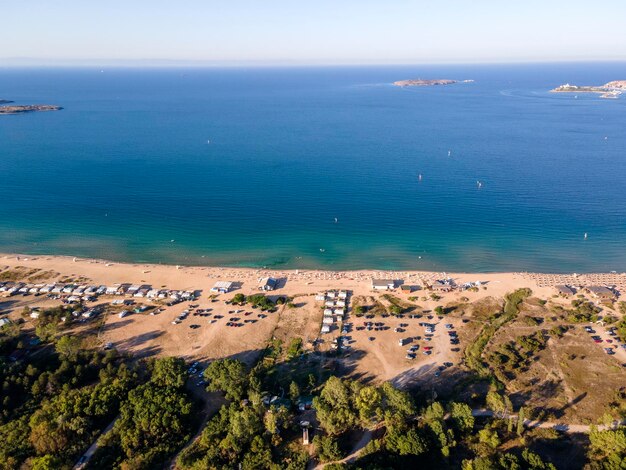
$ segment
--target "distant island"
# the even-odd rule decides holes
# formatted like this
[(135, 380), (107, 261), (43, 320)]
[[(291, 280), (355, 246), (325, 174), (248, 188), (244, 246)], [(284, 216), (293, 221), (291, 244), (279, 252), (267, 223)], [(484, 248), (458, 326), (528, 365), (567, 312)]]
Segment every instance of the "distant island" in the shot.
[(6, 104), (11, 103), (14, 101), (0, 99), (0, 104)]
[(393, 82), (393, 85), (401, 87), (422, 86), (428, 86), (449, 85), (457, 83), (466, 83), (473, 82), (473, 80), (465, 80), (461, 81), (448, 79), (410, 79), (408, 80), (402, 80)]
[[(63, 109), (63, 108), (59, 106), (49, 105), (13, 105), (9, 106), (0, 106), (0, 114), (16, 114), (32, 112), (57, 111)], [(11, 103), (11, 101), (1, 100), (0, 103), (1, 104)]]
[(617, 98), (622, 92), (626, 90), (626, 80), (615, 80), (617, 81), (612, 81), (600, 86), (581, 86), (573, 85), (568, 83), (551, 90), (554, 93), (600, 93), (602, 98)]

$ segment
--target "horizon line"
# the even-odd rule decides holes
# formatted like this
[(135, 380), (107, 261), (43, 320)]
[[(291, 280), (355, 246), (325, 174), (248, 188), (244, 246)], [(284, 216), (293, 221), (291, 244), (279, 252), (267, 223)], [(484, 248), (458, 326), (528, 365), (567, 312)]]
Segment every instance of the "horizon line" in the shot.
[(396, 67), (405, 66), (455, 66), (508, 65), (557, 64), (603, 63), (626, 63), (626, 58), (612, 58), (592, 59), (588, 58), (576, 59), (544, 59), (510, 60), (451, 61), (399, 61), (395, 62), (373, 61), (304, 61), (288, 60), (266, 61), (258, 60), (228, 61), (170, 59), (57, 59), (23, 58), (10, 57), (8, 58), (0, 58), (0, 68), (31, 68), (35, 67), (48, 68), (94, 68), (101, 67), (152, 68), (156, 67), (179, 68), (185, 67), (202, 68), (262, 68), (279, 67), (283, 68), (324, 67), (357, 67), (380, 66)]

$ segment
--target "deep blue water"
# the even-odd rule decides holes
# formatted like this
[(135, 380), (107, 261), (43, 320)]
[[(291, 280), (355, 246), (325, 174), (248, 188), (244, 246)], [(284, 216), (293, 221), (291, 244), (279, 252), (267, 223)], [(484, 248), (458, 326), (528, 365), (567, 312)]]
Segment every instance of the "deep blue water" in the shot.
[[(63, 105), (64, 111), (0, 117), (0, 251), (76, 255), (121, 260), (171, 263), (345, 269), (359, 268), (434, 269), (453, 271), (529, 270), (566, 272), (626, 270), (626, 96), (610, 101), (594, 95), (549, 94), (548, 90), (562, 83), (599, 84), (626, 77), (626, 63), (548, 65), (222, 69), (0, 69), (0, 97), (22, 103), (45, 103)], [(389, 85), (394, 80), (418, 77), (472, 79), (476, 82), (440, 87), (402, 89)]]

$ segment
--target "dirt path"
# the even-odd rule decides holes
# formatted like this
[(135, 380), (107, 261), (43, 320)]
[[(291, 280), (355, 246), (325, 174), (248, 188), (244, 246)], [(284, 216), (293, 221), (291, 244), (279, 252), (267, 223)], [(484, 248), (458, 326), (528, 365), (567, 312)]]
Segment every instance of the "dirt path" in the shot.
[[(571, 434), (580, 433), (588, 433), (593, 425), (573, 424), (543, 421), (536, 421), (528, 419), (524, 419), (524, 426), (527, 428), (533, 428), (554, 429), (558, 431)], [(476, 417), (490, 417), (495, 416), (493, 412), (489, 410), (479, 409), (472, 410), (472, 415)], [(600, 425), (594, 426), (599, 430), (615, 429), (618, 427), (626, 424), (626, 420), (622, 420), (621, 422), (616, 421), (610, 425)], [(504, 417), (507, 419), (517, 419), (517, 415), (510, 414)]]
[(78, 470), (84, 468), (98, 448), (98, 441), (100, 437), (105, 435), (111, 431), (114, 425), (118, 418), (117, 416), (101, 433), (94, 441), (92, 444), (78, 461), (78, 463), (74, 466), (74, 470)]
[(198, 429), (195, 435), (191, 437), (182, 449), (172, 457), (172, 459), (163, 467), (172, 470), (176, 470), (176, 461), (178, 457), (182, 452), (193, 444), (201, 435), (205, 428), (208, 421), (217, 414), (223, 405), (227, 403), (227, 400), (218, 392), (210, 392), (209, 397), (205, 399), (205, 405), (200, 412), (203, 416), (201, 422), (198, 426)]
[(351, 450), (349, 455), (342, 459), (334, 462), (320, 463), (313, 467), (312, 466), (313, 470), (321, 470), (326, 466), (330, 464), (337, 464), (350, 463), (356, 460), (362, 451), (368, 443), (372, 440), (374, 432), (379, 428), (377, 427), (375, 428), (365, 430), (359, 440), (355, 444)]

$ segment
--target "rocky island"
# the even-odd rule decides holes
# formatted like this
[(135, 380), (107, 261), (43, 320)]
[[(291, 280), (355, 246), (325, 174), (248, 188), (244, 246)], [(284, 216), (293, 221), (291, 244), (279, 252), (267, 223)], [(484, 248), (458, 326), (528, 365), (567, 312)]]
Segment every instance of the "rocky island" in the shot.
[(11, 103), (14, 101), (0, 99), (0, 105)]
[[(63, 109), (63, 108), (59, 106), (49, 105), (13, 105), (9, 106), (0, 106), (0, 114), (16, 114), (32, 112), (56, 111)], [(11, 101), (6, 101), (2, 100), (0, 104), (11, 103)]]
[(551, 90), (554, 93), (600, 93), (602, 98), (616, 98), (624, 91), (626, 91), (626, 80), (615, 80), (617, 81), (612, 81), (600, 86), (582, 86), (572, 85), (568, 83)]

